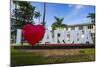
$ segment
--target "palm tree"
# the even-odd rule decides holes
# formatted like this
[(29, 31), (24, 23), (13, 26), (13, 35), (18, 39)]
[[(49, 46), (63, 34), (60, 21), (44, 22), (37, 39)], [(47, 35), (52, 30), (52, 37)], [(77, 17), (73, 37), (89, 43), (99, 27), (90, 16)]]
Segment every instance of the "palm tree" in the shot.
[(65, 18), (62, 18), (54, 17), (56, 21), (52, 24), (52, 29), (55, 30), (57, 28), (62, 28), (67, 27), (65, 26), (67, 25), (63, 24), (62, 23), (64, 19)]
[(90, 14), (86, 17), (89, 18), (90, 18), (92, 23), (95, 23), (95, 13), (88, 13)]

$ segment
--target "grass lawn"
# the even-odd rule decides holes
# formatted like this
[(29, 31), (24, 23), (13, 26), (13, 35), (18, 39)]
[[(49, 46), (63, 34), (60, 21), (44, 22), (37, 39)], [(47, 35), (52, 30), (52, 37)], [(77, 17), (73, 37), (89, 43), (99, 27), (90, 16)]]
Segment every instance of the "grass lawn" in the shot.
[(79, 62), (83, 62), (88, 61), (86, 62), (91, 61), (95, 61), (95, 49), (94, 48), (80, 49), (50, 49), (52, 50), (48, 49), (42, 50), (44, 49), (40, 50), (41, 49), (37, 50), (20, 50), (12, 48), (11, 49), (11, 65), (14, 66), (30, 65), (34, 65), (45, 64), (63, 63)]

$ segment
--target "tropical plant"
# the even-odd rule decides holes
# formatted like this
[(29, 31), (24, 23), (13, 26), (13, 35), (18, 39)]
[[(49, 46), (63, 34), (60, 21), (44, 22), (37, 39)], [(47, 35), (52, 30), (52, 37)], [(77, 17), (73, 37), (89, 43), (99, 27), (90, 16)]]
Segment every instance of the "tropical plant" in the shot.
[(40, 22), (40, 16), (41, 16), (40, 12), (35, 11), (34, 19), (35, 18), (39, 20), (39, 24)]
[[(22, 28), (22, 26), (26, 23), (32, 23), (33, 21), (33, 17), (37, 18), (38, 17), (40, 16), (40, 13), (35, 11), (35, 7), (30, 4), (30, 2), (24, 1), (13, 1), (14, 4), (15, 2), (15, 11), (14, 9), (16, 20), (16, 24), (18, 28)], [(17, 7), (18, 6), (20, 7)]]
[(35, 12), (34, 18), (37, 18), (41, 16), (40, 12), (35, 11), (34, 14)]
[(54, 17), (56, 21), (52, 24), (52, 30), (55, 30), (57, 28), (62, 28), (67, 27), (65, 26), (67, 25), (63, 24), (62, 23), (64, 19), (65, 18), (62, 18)]
[(92, 23), (95, 23), (95, 13), (88, 13), (90, 14), (86, 17), (89, 18), (90, 18)]
[[(13, 37), (14, 35), (15, 37), (14, 41), (16, 38), (16, 31), (17, 29), (21, 29), (22, 28), (24, 24), (29, 23), (33, 23), (33, 17), (36, 18), (40, 16), (40, 13), (36, 11), (35, 10), (36, 7), (32, 6), (30, 2), (24, 1), (15, 1), (13, 0), (14, 6), (15, 4), (15, 9), (13, 10), (14, 16), (14, 18), (11, 17), (11, 20), (12, 20), (16, 20), (13, 22), (11, 21), (11, 29), (13, 26), (13, 28), (15, 30), (11, 31), (11, 36)], [(13, 35), (12, 33), (13, 31), (14, 33)]]

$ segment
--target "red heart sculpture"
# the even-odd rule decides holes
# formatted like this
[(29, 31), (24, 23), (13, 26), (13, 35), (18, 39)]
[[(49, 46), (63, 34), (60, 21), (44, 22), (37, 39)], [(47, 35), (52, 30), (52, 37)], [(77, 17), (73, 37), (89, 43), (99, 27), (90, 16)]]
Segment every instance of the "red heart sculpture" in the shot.
[(37, 25), (27, 24), (25, 25), (24, 25), (22, 30), (22, 34), (25, 40), (27, 40), (27, 41), (30, 45), (34, 45), (40, 41), (43, 37), (45, 32), (45, 27), (42, 25)]

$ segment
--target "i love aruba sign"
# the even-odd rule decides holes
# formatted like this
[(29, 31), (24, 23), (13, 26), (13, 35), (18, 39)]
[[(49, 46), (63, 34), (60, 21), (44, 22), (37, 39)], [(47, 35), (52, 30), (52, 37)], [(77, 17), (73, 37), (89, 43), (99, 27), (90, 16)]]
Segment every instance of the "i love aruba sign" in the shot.
[(90, 30), (81, 31), (83, 30), (73, 30), (69, 31), (65, 30), (53, 30), (55, 31), (46, 30), (46, 28), (42, 25), (35, 25), (31, 24), (28, 24), (24, 25), (22, 29), (18, 29), (17, 32), (16, 44), (20, 44), (22, 35), (26, 41), (31, 45), (33, 46), (37, 44), (37, 43), (42, 44), (86, 44), (84, 43), (89, 42), (91, 45), (93, 42), (90, 32), (88, 31)]

